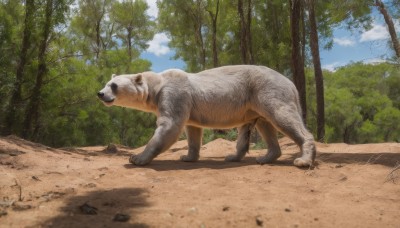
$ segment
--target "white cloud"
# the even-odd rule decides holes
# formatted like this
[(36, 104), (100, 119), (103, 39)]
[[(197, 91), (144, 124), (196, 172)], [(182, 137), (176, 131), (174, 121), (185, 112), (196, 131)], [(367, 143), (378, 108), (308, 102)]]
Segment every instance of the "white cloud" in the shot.
[(333, 39), (334, 43), (336, 43), (341, 46), (353, 46), (357, 43), (352, 39), (348, 38), (343, 37), (345, 38), (335, 38)]
[(389, 34), (385, 25), (375, 24), (374, 23), (372, 29), (369, 30), (362, 33), (361, 35), (360, 42), (372, 41), (388, 39), (389, 38)]
[(337, 68), (343, 65), (343, 63), (338, 62), (334, 62), (330, 64), (323, 65), (322, 68), (323, 69), (333, 72), (335, 72)]
[(156, 0), (146, 0), (147, 4), (148, 4), (149, 8), (147, 11), (148, 15), (154, 18), (157, 18), (158, 14), (158, 8), (156, 2)]
[(157, 56), (161, 56), (166, 54), (170, 52), (170, 48), (167, 45), (170, 40), (166, 35), (165, 33), (159, 33), (154, 35), (153, 40), (152, 40), (147, 43), (149, 46), (147, 50), (147, 52), (155, 54)]
[(373, 58), (369, 59), (363, 60), (363, 63), (368, 64), (374, 65), (386, 62), (388, 62), (387, 60), (378, 58)]

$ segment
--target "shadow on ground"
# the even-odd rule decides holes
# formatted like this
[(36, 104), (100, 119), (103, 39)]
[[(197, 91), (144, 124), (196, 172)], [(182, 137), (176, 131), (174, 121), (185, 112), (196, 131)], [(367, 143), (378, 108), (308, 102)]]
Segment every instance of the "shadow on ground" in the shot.
[(318, 154), (317, 159), (325, 163), (332, 163), (355, 164), (367, 164), (371, 165), (376, 164), (382, 165), (393, 168), (400, 160), (400, 153), (388, 153), (382, 152), (384, 153), (322, 153)]
[[(206, 157), (196, 162), (184, 162), (177, 160), (157, 160), (157, 158), (148, 165), (144, 166), (136, 166), (129, 163), (123, 166), (128, 169), (143, 168), (152, 169), (156, 171), (188, 170), (193, 170), (206, 168), (209, 169), (225, 169), (249, 166), (261, 166), (256, 162), (255, 157), (246, 157), (240, 162), (225, 162), (223, 157)], [(324, 163), (349, 164), (365, 164), (372, 165), (377, 164), (386, 166), (390, 168), (394, 167), (399, 162), (400, 164), (400, 154), (396, 153), (339, 153), (335, 152), (333, 153), (326, 152), (322, 153), (318, 153), (317, 156), (315, 165), (320, 165)], [(293, 160), (300, 156), (299, 152), (294, 154), (287, 154), (271, 164), (265, 164), (264, 166), (293, 166)]]
[[(157, 160), (157, 158), (148, 165), (144, 166), (136, 166), (129, 163), (123, 166), (128, 169), (143, 168), (152, 169), (156, 171), (186, 170), (207, 169), (215, 169), (217, 170), (222, 169), (226, 169), (242, 167), (249, 166), (261, 166), (256, 161), (256, 157), (246, 157), (240, 162), (225, 162), (223, 157), (207, 157), (195, 162), (184, 162), (177, 160)], [(293, 160), (283, 159), (285, 160), (279, 160), (272, 164), (265, 164), (265, 166), (293, 166)]]
[[(81, 196), (73, 196), (67, 199), (66, 198), (65, 206), (61, 207), (61, 213), (59, 216), (49, 219), (42, 223), (35, 226), (36, 227), (84, 227), (148, 227), (146, 224), (135, 221), (136, 216), (143, 207), (150, 206), (146, 199), (148, 194), (145, 190), (138, 188), (123, 188), (121, 189), (115, 189), (90, 192)], [(113, 221), (117, 213), (127, 215), (131, 218), (125, 222)], [(91, 207), (93, 207), (96, 214), (91, 214), (81, 208), (85, 203)]]

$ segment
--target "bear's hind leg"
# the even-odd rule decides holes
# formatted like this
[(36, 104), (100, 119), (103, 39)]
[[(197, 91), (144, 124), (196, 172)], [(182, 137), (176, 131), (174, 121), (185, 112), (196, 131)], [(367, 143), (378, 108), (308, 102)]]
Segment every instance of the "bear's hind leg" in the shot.
[(313, 136), (305, 127), (303, 123), (302, 118), (296, 107), (294, 103), (292, 105), (288, 103), (277, 103), (276, 106), (280, 108), (276, 110), (272, 110), (269, 112), (261, 111), (266, 119), (270, 120), (277, 129), (289, 137), (300, 147), (302, 155), (294, 160), (294, 165), (298, 167), (303, 167), (312, 166), (316, 155), (316, 149)]
[(187, 155), (182, 155), (180, 158), (181, 161), (190, 162), (194, 162), (198, 160), (199, 158), (199, 153), (202, 141), (202, 136), (203, 132), (202, 128), (199, 128), (191, 126), (186, 126), (186, 132), (188, 143), (188, 147), (189, 147)]
[(249, 146), (250, 140), (251, 131), (254, 125), (253, 123), (249, 123), (242, 126), (238, 128), (238, 136), (236, 148), (236, 152), (237, 153), (226, 156), (225, 161), (234, 162), (240, 162), (245, 155), (249, 150)]
[(258, 132), (259, 132), (266, 143), (267, 143), (268, 147), (268, 151), (266, 155), (265, 156), (261, 156), (256, 159), (259, 164), (265, 164), (272, 163), (278, 159), (281, 155), (281, 151), (277, 138), (277, 132), (273, 125), (266, 121), (262, 119), (259, 119), (256, 123), (256, 128)]

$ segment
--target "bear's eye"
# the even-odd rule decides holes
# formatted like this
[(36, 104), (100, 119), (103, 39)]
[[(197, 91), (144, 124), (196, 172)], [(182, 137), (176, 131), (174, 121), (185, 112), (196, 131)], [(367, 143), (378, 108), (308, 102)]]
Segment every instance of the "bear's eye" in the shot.
[(115, 93), (117, 92), (118, 86), (117, 84), (113, 83), (110, 85), (112, 91)]

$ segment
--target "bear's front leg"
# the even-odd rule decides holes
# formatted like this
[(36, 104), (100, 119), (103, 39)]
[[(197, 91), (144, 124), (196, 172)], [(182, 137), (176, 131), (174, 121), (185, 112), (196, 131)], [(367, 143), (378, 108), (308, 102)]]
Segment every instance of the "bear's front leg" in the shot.
[(182, 124), (174, 122), (172, 118), (164, 117), (160, 117), (157, 121), (158, 126), (153, 136), (147, 145), (142, 153), (136, 155), (132, 155), (129, 160), (131, 164), (140, 165), (146, 165), (150, 163), (155, 157), (166, 150), (174, 143), (175, 143), (179, 136), (181, 129)]

